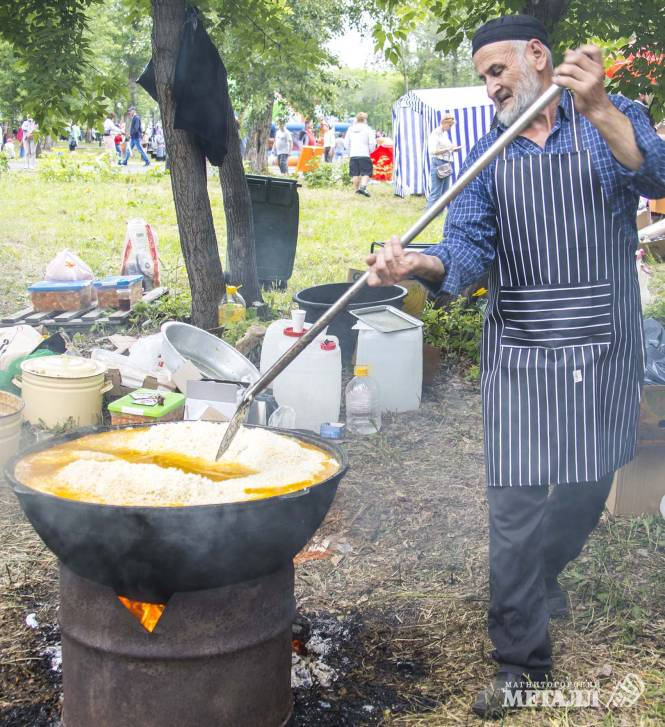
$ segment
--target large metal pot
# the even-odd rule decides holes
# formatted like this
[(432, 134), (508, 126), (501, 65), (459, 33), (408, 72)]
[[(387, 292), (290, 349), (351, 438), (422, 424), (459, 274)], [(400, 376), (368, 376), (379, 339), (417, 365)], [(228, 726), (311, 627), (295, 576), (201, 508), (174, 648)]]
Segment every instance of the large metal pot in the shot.
[(77, 427), (87, 427), (99, 424), (102, 420), (102, 406), (103, 396), (113, 385), (105, 380), (106, 366), (102, 363), (80, 357), (62, 355), (60, 356), (47, 356), (25, 360), (21, 363), (22, 376), (20, 381), (15, 379), (14, 384), (22, 389), (22, 397), (25, 403), (24, 419), (34, 425), (42, 424), (48, 427), (66, 426), (70, 421)]
[(162, 327), (162, 355), (167, 368), (173, 373), (188, 360), (206, 377), (231, 381), (244, 381), (252, 383), (259, 379), (259, 373), (255, 366), (235, 348), (221, 339), (195, 326), (180, 322), (167, 322)]
[(64, 564), (78, 575), (114, 589), (118, 594), (137, 600), (163, 604), (175, 592), (215, 588), (267, 575), (281, 568), (299, 552), (320, 525), (332, 502), (339, 482), (347, 470), (347, 457), (338, 447), (316, 436), (298, 431), (283, 433), (326, 450), (338, 460), (341, 468), (335, 475), (316, 485), (290, 494), (249, 502), (183, 507), (148, 507), (114, 506), (74, 501), (37, 491), (18, 481), (15, 476), (16, 463), (25, 455), (108, 428), (95, 428), (65, 435), (30, 447), (9, 462), (5, 471), (26, 516), (44, 542)]

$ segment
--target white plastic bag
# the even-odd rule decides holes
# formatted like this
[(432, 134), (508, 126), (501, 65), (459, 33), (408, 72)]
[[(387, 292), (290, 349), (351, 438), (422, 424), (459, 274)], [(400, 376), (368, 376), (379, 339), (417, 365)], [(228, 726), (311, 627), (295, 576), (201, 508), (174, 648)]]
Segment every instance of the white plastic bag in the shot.
[(163, 336), (161, 332), (156, 334), (142, 338), (131, 345), (129, 349), (128, 360), (129, 364), (138, 368), (153, 371), (159, 370), (164, 368), (164, 362), (161, 353)]
[(138, 218), (128, 220), (122, 255), (121, 275), (141, 274), (144, 276), (145, 290), (160, 286), (160, 274), (157, 235), (150, 225), (143, 220)]
[(65, 282), (87, 280), (94, 280), (95, 276), (89, 266), (79, 257), (66, 248), (58, 253), (52, 261), (47, 266), (44, 277), (45, 281), (61, 282)]

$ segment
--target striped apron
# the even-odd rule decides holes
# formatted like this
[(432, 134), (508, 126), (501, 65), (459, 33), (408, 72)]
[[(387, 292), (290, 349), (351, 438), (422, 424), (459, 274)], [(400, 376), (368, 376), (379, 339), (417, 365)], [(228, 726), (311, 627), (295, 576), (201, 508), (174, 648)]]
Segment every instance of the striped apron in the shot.
[(508, 159), (506, 151), (496, 164), (495, 179), (499, 230), (496, 255), (490, 274), (490, 293), (483, 335), (481, 386), (484, 410), (487, 480), (488, 486), (520, 486), (595, 481), (629, 461), (634, 455), (641, 385), (644, 370), (641, 310), (635, 260), (636, 241), (629, 238), (609, 207), (588, 151), (581, 146), (580, 117), (572, 112), (572, 153), (531, 155)]

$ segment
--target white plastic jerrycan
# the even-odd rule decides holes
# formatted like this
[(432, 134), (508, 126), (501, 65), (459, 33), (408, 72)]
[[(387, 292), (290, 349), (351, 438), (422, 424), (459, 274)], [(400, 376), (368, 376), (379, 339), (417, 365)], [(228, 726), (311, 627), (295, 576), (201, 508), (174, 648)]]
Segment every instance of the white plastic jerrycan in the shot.
[[(292, 407), (296, 414), (295, 428), (311, 430), (319, 434), (321, 423), (339, 421), (341, 394), (341, 373), (342, 369), (339, 342), (336, 337), (323, 334), (313, 341), (273, 382), (273, 394), (278, 404)], [(275, 346), (278, 356), (294, 343), (306, 330), (296, 331), (290, 326), (283, 329), (281, 342)]]
[(281, 319), (274, 321), (268, 326), (263, 340), (260, 359), (260, 374), (265, 373), (272, 365), (284, 352), (294, 342), (293, 338), (285, 338), (283, 334), (286, 328), (292, 327), (295, 332), (303, 331), (305, 327), (304, 320), (306, 311), (296, 309), (291, 312), (291, 319)]
[[(371, 317), (361, 318), (354, 327), (358, 332), (356, 364), (369, 366), (371, 375), (379, 386), (381, 412), (403, 412), (419, 409), (422, 393), (422, 354), (423, 346), (422, 321), (386, 305), (386, 311), (399, 317), (400, 329), (389, 332), (378, 331), (365, 321), (371, 321)], [(358, 310), (355, 314), (361, 314), (363, 310)]]

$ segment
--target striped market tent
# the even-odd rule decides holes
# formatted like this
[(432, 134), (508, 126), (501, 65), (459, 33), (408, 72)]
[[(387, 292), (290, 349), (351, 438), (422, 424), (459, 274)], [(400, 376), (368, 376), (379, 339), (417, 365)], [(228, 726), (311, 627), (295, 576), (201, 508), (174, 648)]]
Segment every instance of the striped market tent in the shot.
[(462, 148), (453, 155), (454, 179), (458, 174), (462, 163), (472, 147), (490, 128), (494, 112), (494, 106), (487, 96), (485, 86), (475, 87), (413, 90), (401, 97), (393, 106), (394, 173), (393, 178), (395, 193), (400, 196), (428, 194), (430, 186), (430, 162), (427, 146), (428, 136), (439, 125), (444, 112), (453, 113), (456, 122), (451, 132), (453, 142)]

